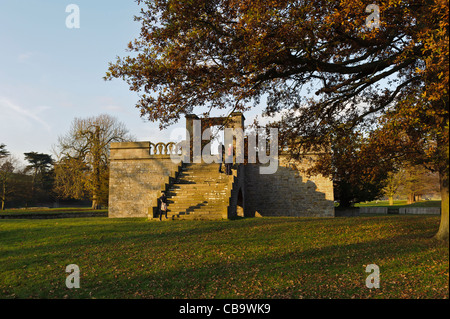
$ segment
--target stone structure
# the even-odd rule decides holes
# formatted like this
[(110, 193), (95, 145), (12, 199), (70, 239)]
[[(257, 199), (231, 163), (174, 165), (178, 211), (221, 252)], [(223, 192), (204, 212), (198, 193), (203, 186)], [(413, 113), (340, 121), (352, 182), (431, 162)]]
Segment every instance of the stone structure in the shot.
[[(109, 217), (141, 217), (156, 218), (158, 209), (158, 199), (165, 190), (168, 197), (168, 216), (172, 219), (224, 219), (239, 216), (251, 217), (258, 216), (297, 216), (334, 217), (334, 201), (332, 180), (322, 176), (307, 177), (302, 171), (312, 165), (319, 154), (308, 154), (300, 161), (289, 160), (287, 154), (278, 154), (278, 170), (273, 174), (260, 174), (260, 163), (246, 164), (234, 164), (232, 175), (219, 174), (218, 169), (219, 164), (196, 163), (192, 154), (193, 145), (191, 140), (189, 154), (181, 153), (175, 143), (164, 144), (147, 142), (125, 143), (112, 143), (110, 147), (110, 178)], [(201, 131), (211, 126), (222, 125), (226, 128), (244, 128), (244, 116), (240, 113), (233, 113), (228, 119), (214, 118), (202, 119)], [(186, 130), (192, 136), (194, 132), (193, 120), (200, 119), (194, 115), (188, 115), (186, 119)], [(186, 160), (178, 164), (171, 159), (171, 154)], [(236, 139), (232, 143), (237, 150)], [(187, 155), (192, 163), (187, 163)], [(202, 146), (206, 145), (204, 140)]]
[(157, 205), (157, 200), (166, 184), (170, 184), (172, 179), (176, 177), (175, 173), (179, 170), (180, 165), (176, 164), (171, 160), (170, 156), (173, 146), (160, 143), (155, 145), (149, 142), (128, 142), (124, 143), (111, 143), (110, 148), (110, 175), (109, 198), (109, 217), (147, 217), (149, 208)]

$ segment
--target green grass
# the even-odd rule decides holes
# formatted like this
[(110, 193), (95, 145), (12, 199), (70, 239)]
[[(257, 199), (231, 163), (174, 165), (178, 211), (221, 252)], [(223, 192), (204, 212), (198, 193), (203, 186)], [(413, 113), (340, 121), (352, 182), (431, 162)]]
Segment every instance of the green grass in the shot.
[(70, 207), (68, 208), (41, 208), (19, 209), (10, 209), (0, 210), (0, 215), (19, 215), (46, 214), (55, 214), (68, 213), (91, 212), (106, 212), (108, 209), (94, 210), (90, 207)]
[[(439, 216), (407, 216), (391, 215), (380, 217), (327, 218), (258, 218), (229, 221), (180, 221), (162, 222), (133, 219), (88, 218), (47, 220), (0, 220), (0, 298), (449, 298), (448, 269), (449, 253), (448, 246), (429, 238), (438, 230)], [(380, 267), (380, 289), (370, 289), (365, 286), (365, 266), (374, 263)], [(76, 263), (80, 269), (80, 289), (67, 289), (65, 267)]]
[(434, 200), (422, 201), (410, 204), (407, 204), (407, 200), (395, 200), (392, 206), (389, 205), (389, 201), (374, 201), (366, 203), (361, 203), (355, 204), (355, 207), (391, 207), (395, 208), (406, 207), (440, 207), (441, 205), (441, 201), (439, 200)]

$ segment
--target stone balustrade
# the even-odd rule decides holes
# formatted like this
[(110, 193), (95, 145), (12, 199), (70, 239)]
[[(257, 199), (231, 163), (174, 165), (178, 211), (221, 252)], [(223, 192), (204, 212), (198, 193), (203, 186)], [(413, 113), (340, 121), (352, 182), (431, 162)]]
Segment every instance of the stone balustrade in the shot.
[(172, 142), (166, 143), (160, 142), (155, 144), (155, 143), (150, 142), (150, 147), (149, 154), (152, 155), (181, 155), (181, 143), (176, 143)]

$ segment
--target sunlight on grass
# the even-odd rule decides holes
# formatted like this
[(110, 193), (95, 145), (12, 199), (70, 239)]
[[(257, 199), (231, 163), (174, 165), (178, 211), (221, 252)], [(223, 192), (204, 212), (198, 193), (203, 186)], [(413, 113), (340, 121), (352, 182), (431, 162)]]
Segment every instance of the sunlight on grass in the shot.
[[(0, 297), (5, 298), (448, 298), (448, 247), (430, 238), (439, 226), (439, 216), (396, 216), (345, 218), (257, 218), (232, 221), (209, 221), (150, 222), (144, 219), (120, 219), (94, 218), (43, 220), (16, 220), (0, 221)], [(365, 266), (372, 263), (379, 265), (381, 272), (381, 289), (368, 289), (365, 285)], [(65, 266), (76, 263), (80, 268), (81, 289), (68, 289), (65, 285)]]
[(408, 204), (406, 200), (395, 200), (392, 206), (389, 205), (389, 201), (375, 201), (364, 203), (359, 203), (355, 204), (355, 207), (393, 207), (397, 208), (404, 207), (440, 207), (441, 205), (441, 201), (439, 200), (432, 200), (416, 202), (411, 204)]

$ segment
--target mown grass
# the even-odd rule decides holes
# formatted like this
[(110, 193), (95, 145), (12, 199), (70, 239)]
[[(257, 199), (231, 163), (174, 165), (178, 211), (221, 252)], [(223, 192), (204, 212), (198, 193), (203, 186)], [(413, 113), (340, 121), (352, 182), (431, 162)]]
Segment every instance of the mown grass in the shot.
[(0, 210), (0, 215), (21, 215), (44, 214), (49, 214), (74, 213), (78, 213), (83, 212), (81, 213), (92, 212), (107, 212), (107, 209), (94, 210), (90, 207), (69, 207), (65, 208), (41, 208), (19, 209), (10, 209)]
[[(439, 226), (439, 216), (407, 216), (391, 215), (379, 217), (325, 218), (258, 218), (229, 221), (198, 221), (152, 222), (141, 219), (120, 219), (94, 218), (43, 220), (0, 220), (0, 298), (7, 298), (407, 298), (449, 298), (448, 273), (449, 247), (431, 238)], [(77, 264), (80, 269), (80, 289), (68, 289), (65, 285), (66, 276), (65, 269), (68, 264)], [(376, 263), (380, 268), (380, 289), (367, 289), (365, 266)]]
[(439, 200), (433, 200), (421, 201), (410, 204), (407, 204), (407, 200), (394, 200), (393, 205), (389, 205), (389, 201), (373, 201), (365, 203), (359, 203), (355, 204), (355, 207), (391, 207), (395, 208), (408, 207), (441, 207), (441, 201)]

